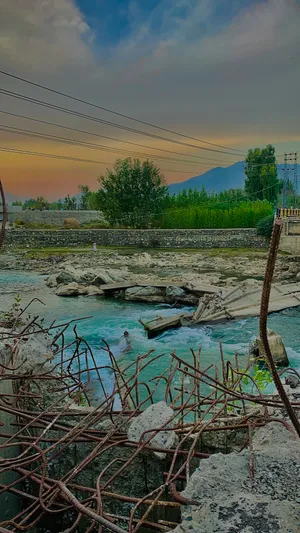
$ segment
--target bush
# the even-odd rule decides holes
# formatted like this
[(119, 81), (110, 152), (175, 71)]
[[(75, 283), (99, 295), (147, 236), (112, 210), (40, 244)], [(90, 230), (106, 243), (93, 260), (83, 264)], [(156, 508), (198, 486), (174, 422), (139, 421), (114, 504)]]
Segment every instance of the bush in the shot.
[(268, 238), (271, 238), (274, 222), (274, 215), (272, 214), (260, 220), (257, 224), (257, 233), (258, 235), (262, 235)]
[(67, 229), (78, 229), (80, 227), (80, 223), (77, 219), (73, 218), (66, 218), (64, 221), (64, 228)]

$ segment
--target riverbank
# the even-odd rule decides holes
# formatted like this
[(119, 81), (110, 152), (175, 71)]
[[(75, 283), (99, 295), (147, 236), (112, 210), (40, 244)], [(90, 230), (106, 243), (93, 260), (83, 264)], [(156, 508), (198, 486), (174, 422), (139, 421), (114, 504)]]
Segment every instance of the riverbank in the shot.
[[(94, 251), (87, 247), (67, 248), (69, 247), (33, 248), (10, 247), (5, 249), (0, 255), (0, 270), (14, 270), (33, 271), (46, 275), (50, 275), (59, 270), (65, 269), (69, 266), (80, 269), (93, 268), (115, 269), (123, 272), (126, 278), (134, 281), (163, 280), (169, 283), (178, 282), (215, 285), (220, 287), (233, 286), (241, 283), (250, 286), (261, 286), (264, 274), (267, 255), (267, 251), (244, 249), (212, 249), (208, 250), (170, 249), (140, 249), (125, 247), (112, 248), (108, 247), (102, 247)], [(300, 257), (293, 257), (286, 254), (279, 254), (276, 265), (274, 281), (287, 282), (296, 281), (300, 270)]]

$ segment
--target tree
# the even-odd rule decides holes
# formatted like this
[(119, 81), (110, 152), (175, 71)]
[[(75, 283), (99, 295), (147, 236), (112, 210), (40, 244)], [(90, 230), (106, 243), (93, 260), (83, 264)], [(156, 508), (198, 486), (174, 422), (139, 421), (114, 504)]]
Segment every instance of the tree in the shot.
[(23, 206), (22, 201), (13, 201), (12, 204), (12, 206), (22, 206), (22, 204)]
[(275, 152), (275, 148), (271, 145), (267, 145), (265, 148), (261, 149), (260, 148), (250, 149), (247, 156), (245, 170), (246, 177), (245, 184), (245, 191), (251, 200), (267, 200), (274, 204), (276, 202), (280, 188), (280, 180), (278, 179)]
[(98, 192), (99, 202), (99, 206), (108, 220), (112, 224), (120, 224), (136, 228), (149, 227), (155, 215), (161, 212), (163, 204), (168, 194), (168, 188), (165, 184), (165, 180), (159, 169), (151, 161), (147, 160), (143, 162), (137, 159), (128, 158), (124, 160), (117, 160), (114, 166), (113, 170), (107, 170), (105, 176), (100, 176), (99, 181), (102, 187)]
[(77, 201), (76, 197), (70, 197), (68, 193), (64, 200), (63, 207), (65, 210), (76, 210), (77, 208)]
[(81, 210), (86, 210), (90, 209), (89, 204), (89, 202), (91, 195), (92, 194), (88, 185), (80, 185), (79, 184), (78, 189), (81, 194), (80, 200), (79, 207)]
[(50, 205), (49, 203), (44, 197), (40, 196), (35, 199), (31, 198), (31, 199), (25, 201), (23, 205), (23, 210), (30, 209), (44, 210), (48, 210)]

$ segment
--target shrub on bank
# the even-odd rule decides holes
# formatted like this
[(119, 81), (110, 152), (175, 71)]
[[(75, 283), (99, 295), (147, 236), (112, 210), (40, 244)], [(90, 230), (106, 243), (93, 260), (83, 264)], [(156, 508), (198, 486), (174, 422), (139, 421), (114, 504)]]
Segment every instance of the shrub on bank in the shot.
[(264, 236), (268, 238), (271, 238), (274, 222), (274, 215), (272, 214), (260, 220), (257, 224), (257, 234), (260, 235)]
[(80, 228), (80, 222), (75, 218), (66, 218), (64, 221), (63, 225), (64, 229), (76, 229)]

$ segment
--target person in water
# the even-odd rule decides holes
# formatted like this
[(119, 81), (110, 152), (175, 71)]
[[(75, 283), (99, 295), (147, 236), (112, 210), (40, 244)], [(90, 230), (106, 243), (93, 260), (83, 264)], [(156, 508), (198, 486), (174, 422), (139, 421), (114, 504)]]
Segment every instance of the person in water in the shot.
[(131, 339), (130, 335), (128, 331), (124, 331), (123, 335), (120, 342), (121, 344), (121, 352), (122, 354), (130, 352), (132, 349)]

